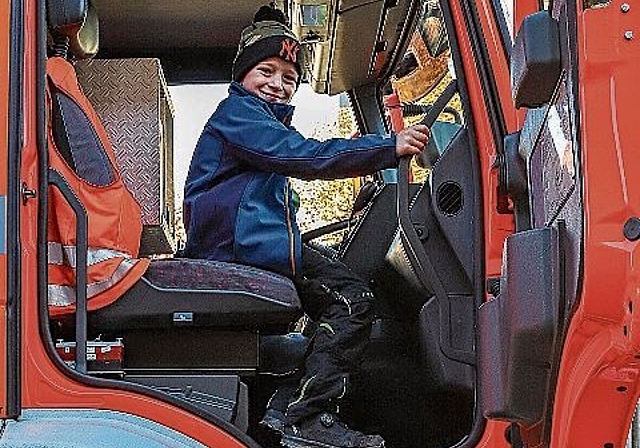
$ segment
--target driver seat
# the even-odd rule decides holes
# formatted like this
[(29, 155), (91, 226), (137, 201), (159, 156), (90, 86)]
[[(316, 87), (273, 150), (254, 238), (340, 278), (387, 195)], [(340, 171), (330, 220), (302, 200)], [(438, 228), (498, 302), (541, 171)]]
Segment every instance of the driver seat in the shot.
[[(90, 312), (88, 316), (89, 335), (104, 337), (123, 338), (126, 344), (126, 365), (139, 370), (165, 368), (222, 369), (226, 370), (255, 369), (259, 366), (259, 336), (263, 334), (286, 334), (291, 323), (301, 316), (301, 304), (294, 286), (288, 278), (251, 267), (222, 262), (176, 258), (150, 260), (147, 270), (139, 280), (114, 302)], [(91, 58), (97, 53), (98, 23), (94, 8), (84, 0), (48, 0), (48, 23), (54, 35), (68, 38), (68, 51), (74, 59)], [(61, 110), (51, 110), (52, 115), (58, 113), (56, 119), (50, 120), (51, 126), (58, 126), (54, 135), (65, 135), (72, 152), (74, 145), (81, 151), (82, 143), (77, 137), (83, 132), (68, 132), (75, 127), (90, 128), (94, 124), (86, 117), (96, 115), (93, 111), (86, 113), (79, 104), (88, 104), (88, 100), (66, 102)], [(110, 147), (109, 142), (102, 142), (104, 147)], [(64, 107), (77, 108), (66, 112)], [(61, 316), (60, 321), (64, 322), (68, 316)], [(103, 139), (103, 133), (93, 133)]]

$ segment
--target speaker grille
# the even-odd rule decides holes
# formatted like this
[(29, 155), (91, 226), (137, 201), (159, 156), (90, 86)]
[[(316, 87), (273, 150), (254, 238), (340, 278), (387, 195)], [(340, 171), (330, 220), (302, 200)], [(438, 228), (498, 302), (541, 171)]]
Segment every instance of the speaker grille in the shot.
[(459, 213), (463, 205), (463, 194), (462, 189), (459, 184), (449, 181), (440, 185), (437, 191), (436, 199), (439, 210), (444, 214), (448, 216), (454, 216)]

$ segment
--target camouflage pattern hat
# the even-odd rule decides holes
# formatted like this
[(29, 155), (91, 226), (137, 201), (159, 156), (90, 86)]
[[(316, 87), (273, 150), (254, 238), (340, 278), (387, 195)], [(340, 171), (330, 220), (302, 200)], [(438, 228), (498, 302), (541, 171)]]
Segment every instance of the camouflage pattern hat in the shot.
[(257, 64), (267, 58), (276, 56), (294, 64), (299, 76), (299, 82), (303, 73), (302, 53), (298, 38), (288, 27), (283, 13), (272, 6), (263, 6), (256, 14), (253, 24), (245, 28), (242, 33), (237, 54), (233, 62), (232, 77), (234, 81), (240, 82), (249, 71)]

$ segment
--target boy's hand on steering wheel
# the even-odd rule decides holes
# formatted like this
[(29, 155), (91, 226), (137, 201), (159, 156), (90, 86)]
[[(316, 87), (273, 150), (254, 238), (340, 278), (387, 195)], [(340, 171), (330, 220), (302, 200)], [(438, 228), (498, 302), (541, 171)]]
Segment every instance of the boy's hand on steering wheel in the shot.
[(424, 150), (430, 138), (430, 130), (426, 125), (416, 124), (401, 131), (396, 134), (396, 157), (400, 158), (408, 156), (412, 156), (418, 154)]

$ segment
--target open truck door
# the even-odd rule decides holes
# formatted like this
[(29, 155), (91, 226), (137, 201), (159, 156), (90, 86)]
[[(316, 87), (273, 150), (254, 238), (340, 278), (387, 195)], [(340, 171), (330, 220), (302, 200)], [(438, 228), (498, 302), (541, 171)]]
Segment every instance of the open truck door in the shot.
[[(359, 430), (381, 433), (390, 447), (623, 447), (638, 396), (637, 273), (634, 257), (640, 232), (635, 124), (637, 45), (633, 32), (640, 22), (632, 4), (594, 1), (477, 1), (307, 2), (280, 2), (309, 52), (308, 83), (320, 93), (348, 93), (361, 133), (389, 131), (420, 120), (432, 126), (433, 140), (418, 164), (400, 160), (398, 170), (377, 174), (335, 253), (370, 283), (376, 296), (377, 315), (371, 343), (342, 416)], [(166, 85), (228, 81), (241, 27), (249, 23), (262, 1), (198, 2), (93, 1), (29, 0), (0, 6), (0, 95), (4, 156), (0, 161), (0, 226), (5, 237), (0, 243), (0, 357), (2, 424), (0, 447), (51, 446), (51, 433), (68, 446), (272, 447), (279, 443), (257, 425), (273, 389), (294, 378), (309, 340), (301, 326), (299, 299), (289, 279), (245, 266), (179, 258), (166, 227), (173, 205), (170, 177), (172, 110)], [(139, 201), (168, 207), (148, 229), (142, 250), (150, 267), (113, 302), (93, 307), (84, 271), (97, 253), (80, 237), (88, 211), (72, 192), (66, 196), (76, 212), (76, 247), (65, 252), (76, 276), (74, 313), (52, 312), (47, 264), (55, 257), (47, 238), (52, 188), (66, 185), (50, 168), (47, 137), (57, 134), (74, 153), (77, 135), (101, 125), (85, 119), (95, 109), (112, 142), (135, 142), (127, 159), (130, 181), (157, 180), (158, 189), (138, 186)], [(60, 112), (47, 107), (46, 61), (60, 48), (51, 35), (52, 28), (62, 30), (70, 41), (63, 46), (87, 102), (60, 100)], [(96, 57), (89, 61), (81, 43), (100, 45)], [(151, 164), (138, 152), (143, 146), (159, 157)], [(152, 132), (141, 122), (152, 103)], [(308, 239), (346, 225), (337, 225), (306, 235)]]
[(22, 97), (23, 93), (22, 78), (24, 74), (22, 50), (23, 41), (19, 33), (11, 32), (20, 16), (21, 11), (17, 4), (7, 4), (0, 7), (0, 19), (2, 23), (0, 35), (0, 64), (3, 68), (0, 74), (0, 113), (2, 117), (2, 126), (0, 132), (0, 143), (4, 155), (0, 170), (0, 268), (0, 337), (2, 341), (0, 351), (0, 413), (3, 418), (16, 418), (20, 413), (21, 330), (20, 315), (20, 277), (21, 273), (19, 227), (20, 229), (20, 206), (23, 198), (28, 199), (35, 193), (21, 184), (18, 176), (9, 173), (29, 175), (26, 171), (21, 171), (20, 160), (21, 132), (24, 118)]
[[(615, 17), (619, 27), (628, 19), (629, 5), (553, 1), (536, 11), (526, 2), (517, 2), (514, 15), (520, 19), (510, 57), (511, 88), (518, 124), (506, 137), (496, 164), (501, 172), (499, 194), (507, 196), (516, 231), (505, 240), (500, 278), (490, 300), (480, 308), (480, 389), (485, 417), (510, 422), (511, 439), (525, 446), (624, 446), (638, 396), (634, 360), (637, 343), (632, 332), (635, 294), (628, 294), (635, 268), (631, 261), (635, 238), (632, 229), (637, 218), (630, 205), (635, 176), (630, 165), (632, 146), (625, 136), (631, 129), (625, 118), (627, 96), (622, 95), (634, 64), (618, 66), (625, 59), (632, 36), (621, 28), (609, 34), (604, 28)], [(593, 406), (607, 406), (607, 414), (596, 422), (592, 416)], [(602, 106), (595, 98), (609, 98)], [(603, 284), (611, 286), (604, 295)], [(612, 138), (595, 138), (603, 133)]]

